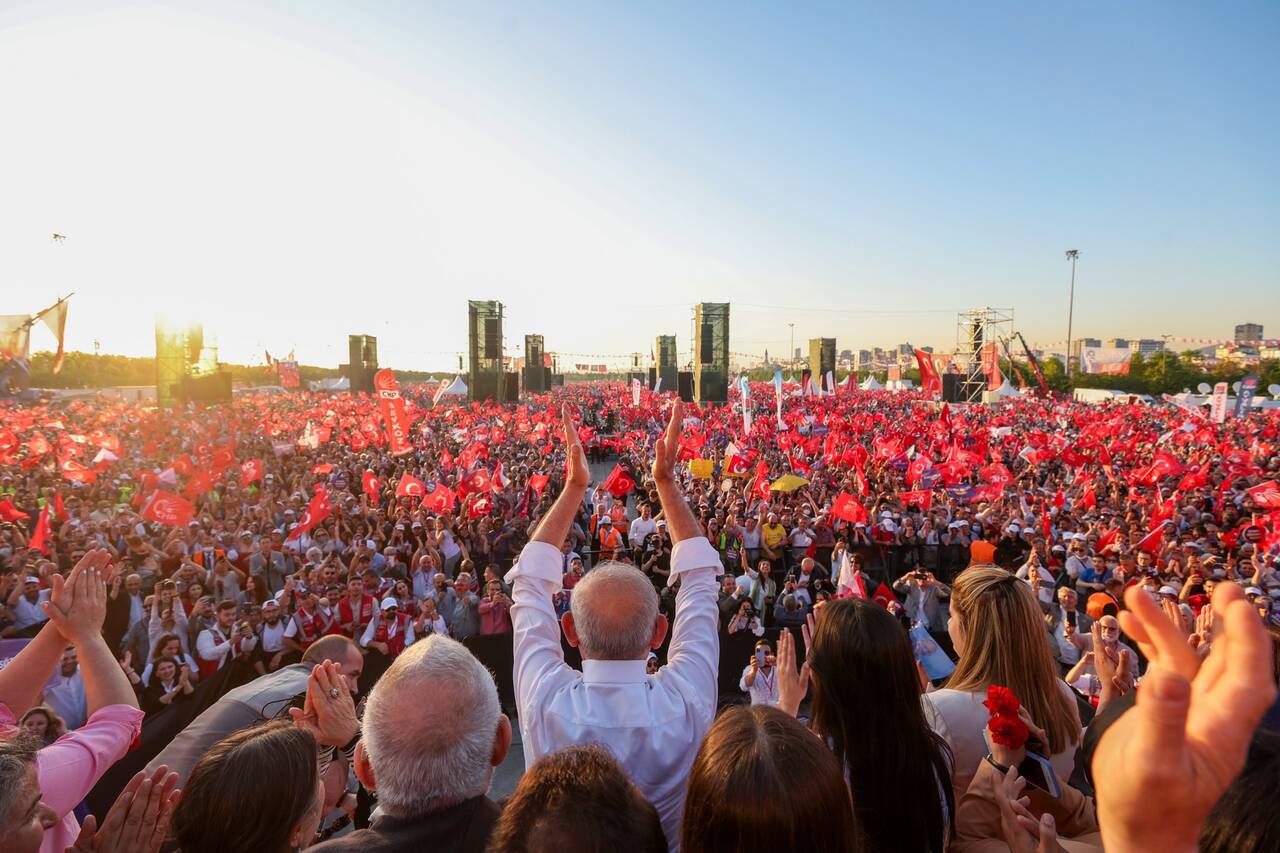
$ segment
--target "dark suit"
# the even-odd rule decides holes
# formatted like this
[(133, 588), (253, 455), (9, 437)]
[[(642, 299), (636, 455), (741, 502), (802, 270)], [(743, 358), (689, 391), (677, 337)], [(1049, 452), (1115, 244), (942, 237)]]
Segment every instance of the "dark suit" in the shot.
[(499, 806), (484, 796), (479, 796), (443, 811), (409, 819), (381, 815), (375, 818), (370, 827), (308, 848), (310, 853), (396, 853), (400, 851), (431, 851), (435, 853), (483, 853), (500, 812)]

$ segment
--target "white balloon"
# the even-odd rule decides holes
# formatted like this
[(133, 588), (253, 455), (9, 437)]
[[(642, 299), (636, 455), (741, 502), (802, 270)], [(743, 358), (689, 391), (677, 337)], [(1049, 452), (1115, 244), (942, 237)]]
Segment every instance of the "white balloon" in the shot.
[(1280, 383), (1274, 383), (1268, 386), (1268, 392), (1274, 397), (1280, 397)]
[(1200, 394), (1209, 394), (1212, 390), (1211, 386), (1207, 383), (1198, 383), (1197, 390)]

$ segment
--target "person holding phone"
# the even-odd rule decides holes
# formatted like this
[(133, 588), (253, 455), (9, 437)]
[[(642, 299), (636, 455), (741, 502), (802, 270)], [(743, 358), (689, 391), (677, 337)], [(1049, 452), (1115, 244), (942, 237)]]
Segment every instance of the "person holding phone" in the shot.
[(739, 687), (750, 695), (751, 705), (765, 705), (776, 707), (779, 701), (778, 684), (774, 667), (776, 660), (771, 646), (766, 640), (759, 640), (755, 645), (754, 651), (741, 677)]

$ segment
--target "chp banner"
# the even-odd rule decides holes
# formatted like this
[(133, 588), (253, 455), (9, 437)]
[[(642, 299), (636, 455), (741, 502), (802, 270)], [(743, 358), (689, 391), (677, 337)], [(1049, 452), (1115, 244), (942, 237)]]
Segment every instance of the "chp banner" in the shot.
[(375, 373), (374, 384), (378, 394), (382, 416), (385, 423), (391, 454), (395, 456), (407, 454), (412, 450), (409, 440), (410, 425), (404, 402), (400, 395), (398, 383), (391, 368), (383, 368)]
[(1228, 384), (1224, 382), (1215, 383), (1212, 396), (1211, 411), (1211, 420), (1215, 423), (1224, 423), (1226, 416)]

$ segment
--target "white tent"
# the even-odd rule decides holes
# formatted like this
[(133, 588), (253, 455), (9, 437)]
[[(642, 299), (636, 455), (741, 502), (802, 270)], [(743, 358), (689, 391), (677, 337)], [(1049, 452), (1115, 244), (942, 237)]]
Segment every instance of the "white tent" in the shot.
[(470, 391), (460, 375), (458, 375), (448, 386), (436, 392), (440, 396), (467, 396)]
[(350, 391), (350, 380), (346, 377), (332, 377), (312, 381), (307, 383), (310, 390), (315, 391), (329, 392), (338, 391)]
[(901, 379), (897, 380), (888, 380), (884, 389), (891, 391), (908, 391), (913, 390), (914, 386), (912, 381), (908, 379)]
[(1019, 396), (1019, 392), (1010, 383), (1006, 377), (1000, 387), (996, 389), (994, 393), (1001, 397), (1015, 397)]
[(858, 386), (860, 390), (872, 391), (881, 390), (883, 386), (878, 383), (874, 376), (869, 374), (865, 380)]

